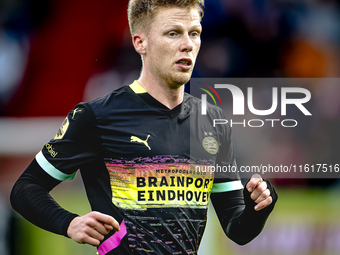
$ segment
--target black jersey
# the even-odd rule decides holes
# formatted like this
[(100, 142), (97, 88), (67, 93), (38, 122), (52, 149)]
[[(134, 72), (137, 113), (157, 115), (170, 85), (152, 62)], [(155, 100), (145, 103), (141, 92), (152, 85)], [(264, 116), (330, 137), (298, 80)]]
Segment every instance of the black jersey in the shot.
[(78, 105), (69, 113), (55, 137), (37, 154), (36, 159), (39, 165), (51, 176), (60, 181), (72, 179), (76, 171), (80, 169), (88, 197), (92, 210), (112, 215), (119, 223), (121, 230), (105, 237), (98, 249), (99, 255), (112, 254), (196, 254), (204, 231), (210, 193), (238, 190), (243, 188), (237, 173), (216, 173), (211, 166), (228, 166), (236, 164), (229, 125), (213, 127), (212, 119), (224, 119), (222, 109), (209, 105), (207, 115), (202, 116), (200, 112), (200, 100), (185, 93), (183, 102), (171, 111), (151, 96), (136, 81), (132, 84), (121, 88), (104, 97)]

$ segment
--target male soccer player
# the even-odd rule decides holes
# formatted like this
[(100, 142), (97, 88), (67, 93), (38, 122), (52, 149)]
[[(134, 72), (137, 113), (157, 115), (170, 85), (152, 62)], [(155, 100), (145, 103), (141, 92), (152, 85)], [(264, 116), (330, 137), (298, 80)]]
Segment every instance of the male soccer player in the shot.
[[(200, 46), (201, 22), (204, 0), (131, 0), (127, 9), (133, 44), (137, 52), (142, 56), (143, 68), (140, 78), (129, 86), (125, 86), (104, 97), (78, 105), (69, 113), (55, 137), (46, 144), (14, 185), (11, 196), (12, 206), (31, 222), (46, 230), (69, 237), (79, 243), (86, 243), (97, 246), (99, 255), (112, 254), (196, 254), (205, 228), (208, 202), (210, 196), (226, 236), (240, 244), (247, 243), (260, 233), (269, 214), (273, 209), (277, 196), (269, 182), (262, 180), (260, 176), (253, 176), (244, 189), (236, 173), (216, 173), (200, 170), (216, 164), (223, 166), (234, 166), (235, 162), (230, 127), (213, 127), (211, 119), (222, 118), (223, 114), (219, 108), (209, 105), (206, 116), (200, 114), (200, 101), (184, 92), (184, 84), (189, 81)], [(84, 216), (78, 216), (60, 207), (48, 193), (62, 181), (72, 179), (78, 168), (81, 172), (89, 201), (93, 211)]]

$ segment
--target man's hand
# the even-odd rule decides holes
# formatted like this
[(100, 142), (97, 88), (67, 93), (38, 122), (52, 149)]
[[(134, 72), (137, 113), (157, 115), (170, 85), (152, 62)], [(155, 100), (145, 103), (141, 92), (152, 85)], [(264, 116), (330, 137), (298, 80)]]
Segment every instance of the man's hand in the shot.
[(270, 191), (267, 187), (267, 183), (262, 179), (260, 175), (256, 174), (254, 174), (251, 178), (249, 182), (247, 183), (246, 188), (250, 194), (251, 199), (256, 202), (256, 206), (253, 208), (257, 211), (258, 211), (263, 209), (271, 204), (273, 200)]
[(68, 236), (78, 243), (83, 244), (81, 243), (86, 243), (91, 245), (98, 246), (103, 239), (105, 235), (106, 235), (112, 230), (119, 231), (119, 225), (117, 221), (113, 217), (97, 212), (91, 212), (83, 216), (77, 217), (72, 220), (68, 228), (67, 232)]

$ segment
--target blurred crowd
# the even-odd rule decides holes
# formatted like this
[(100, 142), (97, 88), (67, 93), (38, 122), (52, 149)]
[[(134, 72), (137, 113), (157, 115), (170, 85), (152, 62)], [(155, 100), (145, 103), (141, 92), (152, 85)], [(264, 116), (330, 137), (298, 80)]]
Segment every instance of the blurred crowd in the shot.
[[(99, 1), (89, 0), (51, 0), (47, 1), (37, 0), (3, 0), (0, 7), (0, 96), (1, 116), (63, 116), (79, 101), (88, 100), (108, 92), (138, 77), (141, 65), (139, 56), (133, 50), (127, 26), (126, 13), (127, 0), (117, 1), (103, 0)], [(338, 77), (340, 70), (340, 28), (340, 8), (337, 0), (208, 0), (206, 5), (203, 23), (202, 45), (193, 77)], [(62, 97), (63, 104), (59, 103)]]

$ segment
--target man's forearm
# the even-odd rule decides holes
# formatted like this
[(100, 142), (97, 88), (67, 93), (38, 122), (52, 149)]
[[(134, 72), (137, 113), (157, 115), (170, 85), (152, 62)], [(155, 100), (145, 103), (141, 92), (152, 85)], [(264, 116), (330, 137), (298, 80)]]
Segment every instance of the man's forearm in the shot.
[(241, 245), (247, 244), (260, 234), (265, 224), (270, 212), (265, 210), (261, 211), (255, 211), (252, 206), (247, 207), (243, 210), (238, 212), (237, 215), (228, 222), (223, 224), (223, 228), (227, 236), (232, 240), (238, 244)]
[(249, 193), (246, 189), (230, 192), (212, 194), (211, 198), (216, 212), (222, 227), (227, 236), (236, 243), (240, 245), (246, 244), (252, 240), (258, 235), (259, 235), (263, 228), (269, 215), (273, 209), (277, 199), (277, 195), (274, 189), (268, 181), (267, 184), (273, 198), (273, 203), (267, 207), (257, 212), (254, 208), (256, 204), (250, 197)]
[(77, 215), (69, 212), (59, 206), (59, 204), (50, 196), (49, 191), (59, 183), (42, 170), (35, 160), (34, 160), (26, 170), (19, 178), (13, 187), (10, 198), (12, 206), (16, 211), (29, 221), (39, 227), (54, 233), (67, 236), (67, 229), (70, 223)]

